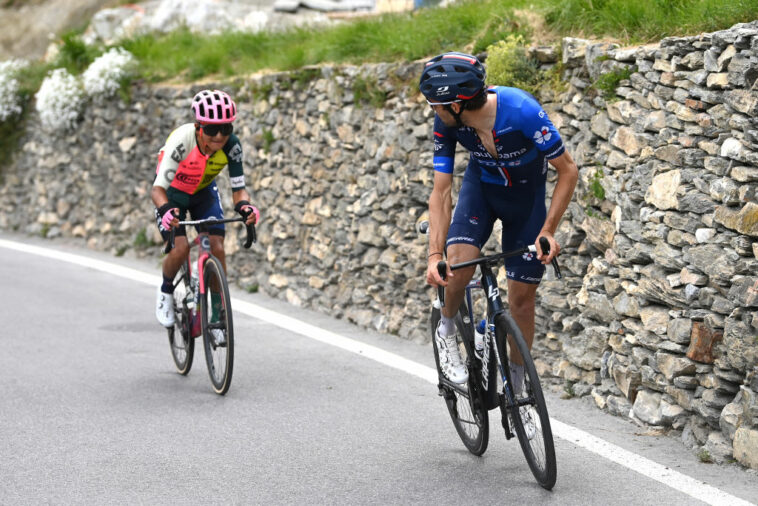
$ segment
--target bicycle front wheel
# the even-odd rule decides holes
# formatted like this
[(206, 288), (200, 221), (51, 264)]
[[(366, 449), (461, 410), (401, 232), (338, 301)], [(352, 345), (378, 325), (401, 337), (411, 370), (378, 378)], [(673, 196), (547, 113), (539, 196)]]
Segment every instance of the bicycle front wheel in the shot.
[(217, 258), (210, 256), (205, 262), (203, 275), (205, 292), (200, 298), (200, 309), (206, 361), (210, 378), (214, 391), (220, 395), (224, 395), (228, 390), (232, 381), (234, 341), (233, 336), (232, 314), (228, 286), (222, 265)]
[[(501, 363), (506, 370), (507, 386), (504, 386), (503, 401), (529, 466), (538, 483), (544, 488), (550, 490), (554, 486), (557, 474), (554, 444), (547, 408), (534, 363), (521, 331), (511, 315), (501, 314), (496, 317), (496, 330)], [(515, 344), (523, 360), (524, 370), (524, 383), (520, 393), (515, 394), (512, 383), (513, 375), (509, 367), (508, 357), (501, 353), (505, 346), (506, 335), (511, 346)]]
[[(439, 386), (440, 395), (444, 397), (451, 419), (458, 434), (467, 449), (473, 454), (479, 456), (485, 452), (488, 446), (489, 430), (489, 420), (482, 393), (481, 375), (476, 365), (477, 359), (469, 360), (468, 353), (473, 347), (473, 339), (472, 330), (465, 304), (461, 306), (456, 319), (460, 340), (458, 344), (464, 361), (469, 369), (469, 379), (466, 384), (458, 385), (446, 380), (440, 371), (438, 351), (435, 339), (435, 332), (441, 316), (439, 309), (433, 309), (431, 319), (432, 340), (439, 379)], [(468, 338), (469, 347), (463, 343)], [(469, 322), (464, 324), (464, 319)]]
[(174, 304), (175, 323), (173, 327), (168, 328), (168, 336), (173, 360), (178, 372), (183, 375), (187, 375), (191, 369), (194, 353), (194, 339), (190, 336), (191, 322), (191, 314), (188, 303), (193, 296), (189, 286), (189, 280), (186, 260), (175, 277), (173, 298)]

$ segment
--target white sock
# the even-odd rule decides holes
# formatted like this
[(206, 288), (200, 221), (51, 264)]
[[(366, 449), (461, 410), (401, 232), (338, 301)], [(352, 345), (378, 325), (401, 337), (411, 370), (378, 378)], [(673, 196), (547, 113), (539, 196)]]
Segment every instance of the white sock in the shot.
[(456, 330), (454, 318), (449, 318), (441, 315), (440, 325), (441, 329), (443, 335), (448, 336), (454, 334)]

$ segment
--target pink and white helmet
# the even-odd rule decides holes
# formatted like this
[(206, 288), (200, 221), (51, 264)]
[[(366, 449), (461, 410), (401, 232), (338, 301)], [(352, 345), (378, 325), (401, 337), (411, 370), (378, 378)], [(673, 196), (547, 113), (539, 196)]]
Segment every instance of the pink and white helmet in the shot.
[(194, 96), (191, 107), (194, 113), (197, 122), (214, 124), (225, 123), (229, 123), (235, 120), (237, 111), (235, 103), (227, 93), (219, 90), (202, 90)]

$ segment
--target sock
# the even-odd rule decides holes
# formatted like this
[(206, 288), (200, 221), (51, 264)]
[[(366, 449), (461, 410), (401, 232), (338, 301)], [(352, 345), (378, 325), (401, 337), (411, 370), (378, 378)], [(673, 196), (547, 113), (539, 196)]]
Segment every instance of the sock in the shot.
[(164, 293), (169, 294), (173, 294), (174, 289), (173, 282), (173, 278), (169, 278), (165, 276), (165, 273), (163, 276), (163, 282), (161, 286), (161, 291)]
[(456, 328), (454, 318), (449, 318), (441, 315), (440, 325), (443, 335), (448, 336), (456, 333)]
[(520, 395), (524, 388), (524, 382), (525, 370), (523, 365), (519, 365), (514, 363), (509, 360), (509, 365), (513, 390), (515, 395)]

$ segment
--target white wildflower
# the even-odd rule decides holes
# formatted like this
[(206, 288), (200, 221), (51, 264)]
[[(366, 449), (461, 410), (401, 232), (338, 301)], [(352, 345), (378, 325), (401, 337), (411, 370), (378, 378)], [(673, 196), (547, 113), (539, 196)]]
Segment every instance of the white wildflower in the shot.
[(79, 81), (65, 69), (60, 68), (52, 71), (44, 80), (36, 96), (36, 108), (43, 126), (50, 131), (74, 126), (79, 116), (80, 110), (84, 100), (84, 95)]
[(19, 91), (19, 84), (16, 78), (18, 71), (27, 66), (29, 64), (22, 60), (13, 60), (0, 62), (0, 122), (5, 121), (14, 116), (21, 114), (22, 111), (21, 98)]
[(113, 95), (120, 87), (122, 81), (131, 75), (136, 65), (136, 60), (131, 53), (119, 47), (111, 49), (93, 61), (83, 74), (82, 79), (84, 88), (88, 95), (92, 97), (108, 97)]

